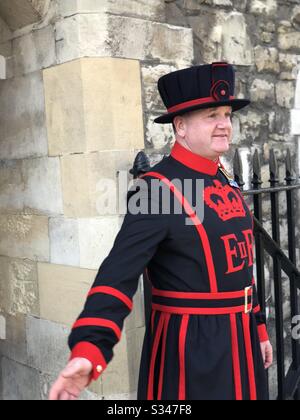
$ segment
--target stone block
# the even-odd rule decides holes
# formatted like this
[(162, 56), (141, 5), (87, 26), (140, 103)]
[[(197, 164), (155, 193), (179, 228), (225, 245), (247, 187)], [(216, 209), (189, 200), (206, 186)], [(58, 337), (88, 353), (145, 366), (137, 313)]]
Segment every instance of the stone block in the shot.
[(78, 221), (79, 231), (80, 261), (80, 268), (98, 269), (103, 260), (104, 260), (110, 251), (113, 245), (113, 243), (120, 227), (120, 218), (116, 216), (109, 217), (104, 217), (97, 219), (81, 219)]
[(0, 124), (1, 128), (0, 137), (0, 151), (1, 159), (18, 159), (31, 157), (44, 156), (48, 155), (47, 135), (46, 130), (44, 97), (42, 77), (40, 72), (35, 72), (21, 77), (0, 81)]
[(6, 60), (4, 56), (0, 55), (0, 79), (6, 79), (6, 73), (7, 75), (6, 66)]
[[(227, 16), (223, 25), (222, 26), (223, 33), (222, 38), (222, 49), (224, 60), (236, 65), (251, 65), (253, 62), (253, 58), (252, 47), (247, 25), (244, 15), (237, 12), (233, 12)], [(237, 43), (237, 39), (236, 34), (239, 34)]]
[(127, 15), (141, 17), (154, 21), (157, 20), (162, 20), (164, 16), (164, 4), (159, 0), (124, 0), (121, 2), (117, 0), (59, 0), (58, 4), (59, 6), (59, 13), (65, 17), (76, 14), (91, 13), (112, 13), (118, 15)]
[(79, 266), (80, 264), (79, 233), (78, 226), (78, 221), (74, 219), (68, 219), (61, 217), (49, 218), (50, 251), (50, 259), (51, 263), (56, 264), (68, 265), (73, 266)]
[(291, 108), (294, 106), (295, 96), (295, 84), (292, 82), (287, 82), (281, 81), (283, 82), (278, 82), (276, 86), (276, 98), (278, 105), (279, 105), (286, 108)]
[(250, 12), (256, 15), (266, 15), (271, 16), (276, 14), (277, 9), (278, 5), (276, 0), (252, 0), (250, 7)]
[[(19, 0), (3, 0), (0, 5), (0, 13), (3, 18), (8, 25), (12, 30), (16, 30), (40, 21), (45, 14), (49, 8), (51, 0), (27, 0), (19, 2)], [(14, 13), (17, 9), (20, 13)]]
[(88, 270), (72, 267), (59, 265), (38, 263), (38, 268), (40, 307), (40, 314), (41, 318), (71, 327), (79, 315), (82, 310), (89, 290), (93, 283), (97, 273), (97, 270)]
[(12, 160), (2, 160), (0, 163), (0, 212), (7, 213), (25, 212), (33, 214), (62, 214), (63, 210), (59, 158), (34, 158), (36, 159)]
[[(6, 340), (6, 318), (2, 315), (0, 315), (0, 345), (0, 347), (2, 343), (1, 342), (2, 341)], [(2, 352), (1, 353), (2, 355)]]
[[(108, 151), (96, 153), (84, 154), (77, 154), (61, 157), (62, 178), (64, 197), (64, 215), (67, 217), (96, 217), (108, 215), (119, 215), (125, 207), (124, 213), (126, 210), (126, 197), (128, 188), (119, 181), (118, 173), (122, 171), (122, 177), (127, 181), (129, 170), (133, 164), (135, 154), (131, 151), (124, 150), (113, 152)], [(82, 174), (87, 174), (83, 178)]]
[(258, 72), (266, 72), (279, 73), (280, 69), (279, 60), (278, 50), (275, 48), (267, 48), (260, 46), (258, 46), (254, 48), (254, 52), (255, 62)]
[(273, 83), (269, 83), (269, 82), (263, 79), (255, 79), (252, 84), (250, 90), (250, 97), (253, 102), (273, 104), (275, 103), (275, 88)]
[(3, 256), (7, 256), (21, 258), (27, 258), (36, 261), (49, 261), (49, 247), (48, 224), (48, 218), (44, 216), (22, 215), (0, 215), (0, 254)]
[(142, 67), (142, 83), (144, 91), (144, 98), (146, 110), (149, 112), (153, 112), (155, 110), (156, 112), (163, 113), (167, 111), (159, 95), (157, 87), (157, 83), (159, 78), (164, 75), (173, 71), (179, 70), (179, 68), (172, 65), (166, 65), (161, 64), (153, 66), (149, 65)]
[(23, 211), (24, 205), (24, 180), (22, 176), (22, 160), (0, 160), (0, 211), (7, 214), (11, 212), (15, 213), (19, 211)]
[[(135, 59), (139, 60), (152, 59), (175, 63), (190, 64), (193, 59), (193, 38), (191, 29), (180, 27), (128, 17), (120, 16), (112, 16), (101, 14), (83, 14), (70, 17), (56, 23), (57, 43), (57, 54), (58, 62), (61, 63), (85, 56), (92, 57), (101, 57), (109, 56)], [(174, 53), (174, 45), (176, 45), (176, 56)]]
[(14, 76), (19, 76), (52, 66), (56, 63), (55, 42), (55, 38), (54, 29), (52, 25), (46, 27), (17, 38), (12, 41), (14, 68)]
[(6, 314), (2, 314), (5, 319), (6, 327), (6, 339), (0, 342), (0, 351), (1, 355), (11, 359), (22, 364), (27, 365), (27, 349), (26, 338), (25, 319), (25, 315), (20, 314), (20, 315), (13, 316)]
[(174, 140), (174, 134), (173, 129), (171, 124), (158, 124), (154, 123), (154, 119), (158, 116), (156, 115), (147, 115), (146, 136), (146, 145), (152, 149), (156, 151), (160, 151), (164, 152)]
[(1, 365), (2, 365), (2, 396), (3, 400), (40, 400), (40, 394), (39, 375), (38, 371), (27, 366), (21, 364), (12, 360), (3, 357)]
[(268, 116), (264, 113), (259, 112), (257, 111), (249, 110), (239, 114), (238, 118), (239, 118), (241, 125), (241, 133), (240, 142), (247, 141), (251, 142), (252, 145), (254, 141), (260, 139), (262, 135), (269, 125), (269, 121)]
[(300, 46), (300, 32), (292, 31), (284, 33), (279, 33), (278, 36), (278, 42), (279, 48), (283, 50), (287, 50), (294, 49), (299, 50)]
[[(79, 220), (59, 218), (50, 219), (51, 263), (66, 265), (71, 265), (77, 267), (91, 269), (98, 269), (101, 263), (108, 254), (112, 246), (120, 227), (120, 219), (116, 216), (90, 219), (83, 218)], [(65, 241), (61, 239), (65, 237)]]
[(10, 315), (25, 314), (30, 314), (38, 316), (39, 312), (37, 274), (37, 269), (36, 264), (32, 261), (24, 259), (16, 259), (5, 257), (0, 257), (0, 306), (1, 310)]
[(292, 109), (291, 112), (291, 134), (296, 135), (300, 135), (300, 109)]
[(143, 149), (144, 141), (141, 96), (141, 87), (139, 63), (133, 60), (125, 60), (109, 58), (96, 58), (79, 60), (49, 69), (44, 71), (44, 77), (49, 147), (49, 155), (58, 155), (83, 152), (112, 150)]
[(37, 159), (25, 159), (22, 163), (22, 173), (24, 181), (24, 205), (25, 211), (32, 213), (47, 214), (63, 214), (63, 204), (61, 178), (60, 167), (60, 163), (58, 158), (39, 158)]
[(69, 354), (70, 352), (67, 345), (67, 339), (70, 332), (69, 328), (49, 321), (28, 316), (26, 320), (27, 345), (28, 357), (28, 365), (38, 370), (48, 374), (58, 374), (65, 366), (68, 360)]
[(1, 15), (0, 17), (0, 38), (1, 42), (3, 42), (11, 39), (12, 35), (12, 32), (5, 21), (3, 19)]
[(219, 11), (206, 11), (197, 16), (193, 16), (189, 18), (190, 23), (199, 41), (202, 51), (198, 58), (205, 62), (222, 61), (227, 61), (233, 64), (249, 66), (253, 64), (253, 50), (247, 24), (245, 17), (242, 13), (236, 12), (227, 13)]

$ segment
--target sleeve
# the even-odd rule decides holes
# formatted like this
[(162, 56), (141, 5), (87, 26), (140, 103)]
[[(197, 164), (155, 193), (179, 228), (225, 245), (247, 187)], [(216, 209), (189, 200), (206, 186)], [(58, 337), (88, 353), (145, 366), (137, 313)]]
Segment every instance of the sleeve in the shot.
[(252, 281), (253, 297), (253, 312), (255, 315), (257, 326), (258, 334), (260, 342), (270, 341), (269, 340), (269, 338), (266, 326), (266, 316), (264, 312), (261, 309), (258, 299), (257, 290), (255, 282), (255, 281), (254, 277)]
[[(143, 212), (136, 214), (129, 213), (127, 205), (127, 212), (120, 230), (109, 254), (100, 266), (93, 285), (89, 293), (83, 310), (73, 327), (69, 339), (69, 346), (71, 350), (71, 358), (82, 357), (91, 361), (93, 365), (92, 379), (96, 380), (105, 369), (113, 356), (113, 348), (120, 339), (124, 321), (131, 311), (133, 297), (137, 289), (139, 278), (145, 268), (156, 252), (160, 244), (166, 236), (168, 231), (168, 216), (160, 213), (154, 214)], [(150, 193), (145, 197), (141, 196), (140, 203), (146, 205), (149, 210), (151, 203)]]

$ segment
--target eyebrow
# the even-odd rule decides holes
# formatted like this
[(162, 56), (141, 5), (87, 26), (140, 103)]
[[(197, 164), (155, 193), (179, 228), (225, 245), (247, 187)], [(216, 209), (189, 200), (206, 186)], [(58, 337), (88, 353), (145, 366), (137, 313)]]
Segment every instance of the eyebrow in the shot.
[[(208, 115), (212, 114), (216, 114), (217, 112), (216, 110), (212, 109), (213, 110), (209, 110), (207, 114)], [(228, 111), (224, 114), (227, 115), (232, 115), (233, 113), (233, 111)]]

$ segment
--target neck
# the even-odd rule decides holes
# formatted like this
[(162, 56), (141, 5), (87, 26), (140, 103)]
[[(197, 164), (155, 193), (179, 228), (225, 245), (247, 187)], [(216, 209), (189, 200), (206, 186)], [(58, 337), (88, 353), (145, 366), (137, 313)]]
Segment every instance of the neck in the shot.
[(176, 137), (176, 141), (182, 146), (184, 147), (191, 152), (198, 155), (210, 160), (216, 163), (219, 161), (219, 157), (221, 156), (217, 156), (213, 157), (205, 155), (205, 153), (200, 153), (202, 154), (195, 152), (197, 151), (192, 150), (191, 148), (185, 139)]

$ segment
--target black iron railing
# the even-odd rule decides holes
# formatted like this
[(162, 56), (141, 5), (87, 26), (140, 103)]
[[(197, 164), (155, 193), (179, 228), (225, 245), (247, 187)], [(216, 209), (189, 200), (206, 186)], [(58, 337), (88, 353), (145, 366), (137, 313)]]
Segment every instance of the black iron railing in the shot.
[[(300, 187), (293, 173), (291, 157), (288, 149), (286, 157), (286, 171), (285, 183), (280, 183), (279, 176), (278, 164), (274, 150), (271, 150), (269, 167), (270, 173), (270, 188), (262, 188), (261, 167), (258, 151), (256, 151), (253, 158), (253, 167), (252, 190), (243, 191), (244, 196), (252, 196), (253, 204), (257, 278), (257, 285), (259, 298), (263, 310), (266, 310), (265, 257), (265, 253), (271, 256), (273, 261), (273, 277), (276, 338), (277, 380), (278, 394), (277, 399), (281, 400), (290, 399), (300, 399), (299, 385), (300, 379), (300, 351), (299, 340), (293, 339), (291, 334), (292, 363), (286, 373), (286, 366), (284, 331), (283, 300), (283, 286), (282, 271), (288, 276), (289, 280), (291, 329), (294, 316), (299, 315), (299, 298), (298, 293), (300, 289), (300, 273), (297, 268), (296, 253), (296, 220), (297, 216), (295, 203), (297, 202), (295, 193)], [(280, 229), (280, 221), (283, 217), (279, 210), (279, 195), (283, 191), (286, 195), (286, 213), (288, 248), (288, 256), (281, 250)], [(263, 199), (269, 199), (270, 203), (270, 212), (272, 231), (272, 236), (263, 228)], [(239, 153), (237, 150), (234, 159), (234, 171), (235, 179), (242, 189), (244, 185), (242, 173), (242, 166)]]
[[(253, 157), (253, 174), (252, 181), (253, 189), (244, 190), (243, 171), (240, 155), (237, 149), (234, 159), (234, 177), (245, 197), (252, 197), (254, 220), (255, 248), (256, 256), (256, 272), (258, 296), (261, 304), (262, 310), (266, 311), (266, 287), (265, 272), (266, 254), (272, 258), (273, 264), (273, 273), (272, 277), (274, 289), (275, 326), (276, 330), (275, 344), (277, 364), (277, 376), (278, 400), (295, 399), (300, 401), (300, 340), (291, 338), (291, 362), (289, 368), (285, 368), (286, 363), (284, 333), (283, 296), (283, 284), (282, 271), (289, 278), (290, 306), (290, 312), (291, 328), (293, 317), (300, 314), (299, 307), (300, 273), (297, 268), (296, 253), (296, 199), (295, 192), (300, 189), (300, 185), (293, 174), (291, 156), (288, 149), (286, 160), (286, 175), (284, 183), (280, 182), (278, 174), (278, 165), (274, 150), (270, 150), (270, 177), (269, 181), (270, 187), (262, 189), (261, 166), (258, 152), (256, 151)], [(282, 217), (279, 211), (279, 194), (286, 193), (286, 211), (288, 250), (288, 256), (281, 250), (280, 232), (280, 221)], [(136, 178), (149, 171), (151, 168), (148, 157), (141, 151), (136, 157), (133, 168), (129, 172)], [(143, 276), (145, 303), (145, 319), (149, 320), (151, 309), (151, 286), (146, 269)], [(263, 225), (264, 216), (263, 211), (263, 203), (270, 199), (270, 217), (272, 228), (272, 234), (268, 233)]]

